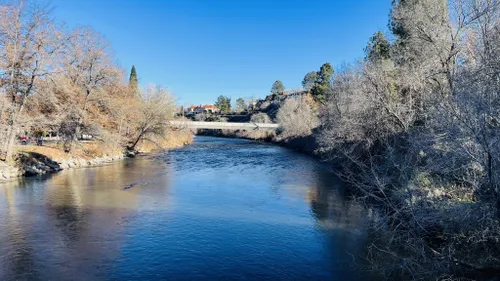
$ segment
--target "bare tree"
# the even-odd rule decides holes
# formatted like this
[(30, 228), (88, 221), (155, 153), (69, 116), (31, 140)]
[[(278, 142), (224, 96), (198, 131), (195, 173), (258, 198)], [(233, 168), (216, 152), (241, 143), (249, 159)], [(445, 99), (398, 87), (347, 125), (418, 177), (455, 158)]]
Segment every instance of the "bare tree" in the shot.
[[(47, 7), (39, 5), (34, 1), (13, 1), (8, 4), (0, 4), (0, 159), (14, 160), (15, 138), (23, 132), (29, 133), (35, 130), (57, 132), (61, 138), (66, 151), (70, 152), (79, 139), (85, 134), (90, 135), (97, 141), (105, 139), (107, 144), (112, 143), (117, 150), (126, 146), (131, 138), (134, 148), (138, 141), (154, 135), (158, 136), (162, 135), (162, 128), (167, 128), (168, 115), (174, 103), (172, 97), (164, 89), (157, 87), (150, 88), (142, 100), (131, 94), (123, 71), (115, 64), (107, 42), (102, 35), (88, 27), (81, 27), (68, 32), (53, 20)], [(85, 149), (85, 145), (79, 143), (79, 148)]]
[(22, 118), (28, 99), (37, 92), (40, 82), (54, 71), (54, 59), (62, 49), (66, 42), (64, 33), (59, 30), (50, 16), (48, 9), (33, 2), (21, 2), (0, 7), (0, 76), (1, 86), (10, 97), (12, 106), (3, 114), (7, 119), (7, 137), (3, 146), (7, 160), (12, 160), (15, 137), (22, 125)]
[(160, 86), (154, 85), (149, 85), (147, 89), (142, 96), (142, 102), (137, 108), (135, 116), (135, 123), (136, 125), (134, 137), (128, 149), (130, 150), (134, 150), (139, 141), (147, 139), (153, 136), (164, 137), (169, 126), (169, 122), (173, 117), (176, 110), (175, 101), (172, 95), (165, 89)]
[(80, 137), (80, 131), (90, 102), (94, 97), (98, 99), (97, 95), (101, 94), (105, 87), (117, 80), (121, 73), (112, 62), (112, 58), (108, 50), (109, 44), (100, 34), (88, 27), (75, 29), (74, 34), (68, 46), (66, 57), (62, 66), (68, 77), (71, 85), (78, 94), (75, 99), (79, 104), (79, 120), (75, 129), (74, 138)]
[[(500, 247), (498, 240), (491, 239), (500, 234), (500, 176), (498, 172), (500, 165), (500, 102), (499, 98), (500, 86), (500, 49), (499, 2), (492, 0), (467, 1), (424, 0), (420, 1), (394, 1), (392, 30), (398, 37), (392, 46), (391, 60), (366, 61), (335, 76), (327, 104), (322, 109), (322, 123), (319, 137), (320, 149), (343, 166), (340, 175), (359, 190), (360, 198), (371, 206), (375, 203), (376, 233), (385, 239), (370, 246), (369, 258), (377, 269), (388, 273), (395, 270), (411, 279), (423, 279), (449, 273), (456, 264), (472, 268), (499, 268), (500, 264), (497, 258)], [(387, 270), (389, 264), (380, 262), (386, 260), (393, 269)], [(428, 241), (436, 238), (438, 243)]]

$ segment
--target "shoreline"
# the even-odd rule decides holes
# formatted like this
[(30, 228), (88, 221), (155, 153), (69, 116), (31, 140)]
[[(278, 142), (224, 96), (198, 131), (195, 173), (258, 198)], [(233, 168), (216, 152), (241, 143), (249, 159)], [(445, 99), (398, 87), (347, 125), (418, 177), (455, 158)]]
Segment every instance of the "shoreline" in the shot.
[(233, 139), (243, 139), (262, 142), (286, 148), (313, 157), (321, 162), (321, 156), (315, 153), (313, 149), (303, 149), (302, 143), (304, 139), (310, 138), (293, 139), (288, 141), (276, 141), (273, 136), (260, 137), (253, 137), (238, 134), (246, 131), (238, 131), (226, 132), (210, 130), (205, 130), (191, 134), (187, 142), (185, 136), (179, 138), (180, 142), (168, 145), (161, 149), (140, 149), (136, 155), (128, 156), (126, 151), (111, 153), (96, 157), (65, 157), (50, 157), (37, 152), (37, 148), (46, 148), (49, 146), (33, 147), (27, 146), (33, 151), (19, 151), (19, 167), (8, 165), (0, 165), (0, 183), (14, 180), (18, 178), (32, 177), (56, 173), (65, 170), (83, 168), (97, 167), (103, 165), (109, 164), (129, 158), (133, 158), (137, 156), (152, 154), (186, 146), (193, 143), (193, 136), (208, 136)]
[(102, 153), (102, 155), (86, 155), (88, 151), (80, 151), (70, 154), (66, 154), (60, 149), (49, 146), (29, 146), (23, 147), (18, 152), (18, 158), (16, 161), (16, 166), (0, 163), (0, 183), (14, 180), (20, 178), (25, 178), (46, 175), (56, 173), (65, 170), (95, 167), (108, 164), (141, 155), (151, 154), (181, 147), (191, 144), (193, 141), (193, 134), (184, 132), (173, 138), (169, 138), (163, 145), (152, 148), (148, 145), (144, 145), (138, 149), (138, 154), (128, 155), (126, 150), (119, 150), (115, 149), (110, 152)]
[[(497, 265), (492, 262), (487, 262), (479, 260), (476, 262), (468, 256), (463, 253), (458, 253), (453, 257), (456, 264), (452, 268), (453, 276), (458, 277), (474, 277), (481, 276), (481, 280), (489, 280), (493, 277), (498, 276), (500, 271)], [(198, 132), (197, 135), (208, 136), (212, 136), (226, 138), (239, 138), (257, 141), (262, 141), (271, 144), (276, 145), (302, 153), (312, 157), (320, 161), (324, 161), (321, 154), (314, 153), (315, 150), (310, 150), (304, 149), (304, 142), (311, 141), (314, 137), (306, 138), (295, 138), (284, 141), (278, 141), (274, 138), (266, 139), (261, 139), (243, 136), (239, 135), (235, 132), (213, 131), (209, 132)], [(389, 240), (391, 235), (395, 233), (393, 229), (387, 228), (385, 230), (376, 232), (380, 239), (385, 242)], [(377, 212), (381, 211), (380, 207), (375, 202), (367, 201), (365, 207)], [(348, 192), (355, 197), (364, 195), (354, 186), (348, 187)], [(339, 171), (340, 167), (334, 164), (330, 161), (326, 161), (330, 166), (333, 171)], [(448, 215), (445, 213), (441, 213), (441, 218), (450, 220), (454, 219), (452, 215)], [(377, 223), (373, 216), (370, 220), (373, 225), (378, 224)], [(448, 244), (444, 242), (440, 246), (445, 248)], [(405, 222), (403, 219), (399, 222)], [(434, 238), (430, 236), (426, 238)], [(389, 225), (384, 226), (389, 227)]]
[(295, 151), (315, 158), (322, 162), (322, 155), (315, 153), (317, 146), (316, 139), (312, 135), (310, 136), (298, 138), (293, 138), (285, 140), (276, 140), (275, 135), (271, 135), (259, 136), (252, 135), (252, 132), (246, 131), (238, 131), (220, 130), (204, 129), (196, 131), (195, 136), (208, 136), (224, 138), (233, 138), (244, 139), (263, 142), (294, 150)]

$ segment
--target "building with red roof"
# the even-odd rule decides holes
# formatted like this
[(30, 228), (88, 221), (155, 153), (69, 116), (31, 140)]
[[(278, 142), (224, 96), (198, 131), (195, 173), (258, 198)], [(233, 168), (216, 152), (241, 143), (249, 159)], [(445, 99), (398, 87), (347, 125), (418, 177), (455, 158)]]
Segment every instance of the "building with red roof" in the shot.
[(186, 115), (193, 114), (198, 114), (203, 113), (212, 114), (220, 112), (220, 109), (217, 107), (218, 106), (206, 104), (208, 105), (191, 106), (187, 108), (186, 109), (185, 111)]

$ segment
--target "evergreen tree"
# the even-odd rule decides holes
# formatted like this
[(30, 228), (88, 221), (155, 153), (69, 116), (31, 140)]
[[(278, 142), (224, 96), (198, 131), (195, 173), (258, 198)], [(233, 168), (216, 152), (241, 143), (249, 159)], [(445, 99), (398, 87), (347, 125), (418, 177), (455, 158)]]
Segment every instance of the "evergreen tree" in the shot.
[(450, 42), (452, 33), (447, 0), (393, 0), (389, 26), (392, 32), (397, 37), (394, 45), (396, 58), (395, 59), (399, 64), (418, 63), (427, 60), (434, 60), (439, 53), (451, 46)]
[(221, 113), (227, 114), (231, 112), (231, 99), (228, 97), (222, 95), (218, 97), (216, 103), (215, 101), (215, 105), (219, 108)]
[(308, 91), (308, 92), (312, 90), (312, 88), (313, 88), (318, 76), (317, 72), (313, 71), (306, 74), (302, 82), (302, 87), (303, 85), (304, 90)]
[(274, 82), (271, 89), (271, 93), (275, 95), (283, 95), (285, 91), (285, 88), (283, 84), (280, 80), (278, 80)]
[(458, 39), (454, 39), (452, 24), (449, 15), (448, 0), (393, 0), (390, 18), (390, 27), (396, 39), (391, 48), (391, 58), (398, 67), (411, 70), (414, 82), (412, 86), (404, 85), (396, 85), (401, 97), (413, 97), (405, 100), (411, 101), (417, 116), (415, 124), (423, 125), (428, 117), (425, 112), (426, 103), (429, 99), (428, 92), (417, 88), (414, 86), (430, 82), (443, 93), (449, 94), (453, 90), (454, 71), (460, 50)]
[(390, 51), (391, 45), (382, 32), (378, 31), (371, 37), (365, 50), (365, 59), (372, 62), (376, 62), (391, 58), (390, 57)]
[(327, 100), (328, 96), (329, 89), (331, 85), (331, 81), (334, 71), (334, 70), (330, 63), (324, 63), (321, 67), (319, 72), (317, 72), (317, 78), (311, 91), (312, 94), (316, 101), (321, 102), (319, 103), (325, 104)]
[(244, 99), (242, 98), (238, 98), (236, 101), (236, 111), (238, 112), (242, 112), (246, 110), (247, 109), (247, 105)]
[(137, 75), (135, 66), (132, 66), (131, 73), (130, 71), (129, 84), (130, 89), (135, 95), (139, 96), (139, 87)]

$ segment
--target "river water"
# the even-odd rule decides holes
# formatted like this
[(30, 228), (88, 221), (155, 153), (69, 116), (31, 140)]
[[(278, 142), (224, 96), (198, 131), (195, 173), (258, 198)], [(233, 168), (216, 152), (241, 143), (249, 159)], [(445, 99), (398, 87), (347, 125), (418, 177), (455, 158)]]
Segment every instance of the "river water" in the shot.
[(0, 280), (370, 280), (358, 267), (357, 257), (363, 256), (365, 249), (364, 210), (345, 198), (342, 186), (323, 164), (311, 158), (280, 147), (244, 140), (197, 137), (193, 145), (159, 155), (138, 157), (99, 167), (69, 170), (43, 178), (24, 179), (0, 184)]

